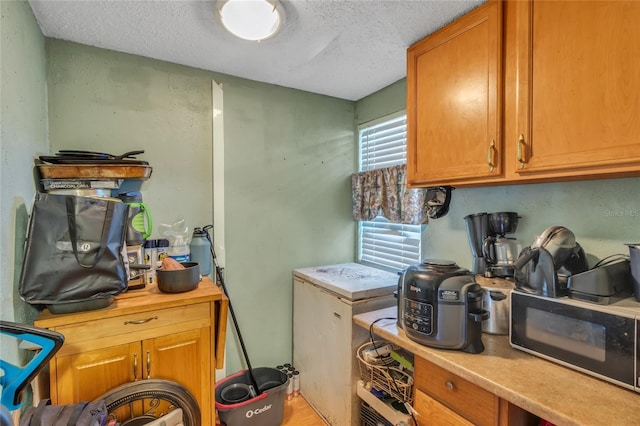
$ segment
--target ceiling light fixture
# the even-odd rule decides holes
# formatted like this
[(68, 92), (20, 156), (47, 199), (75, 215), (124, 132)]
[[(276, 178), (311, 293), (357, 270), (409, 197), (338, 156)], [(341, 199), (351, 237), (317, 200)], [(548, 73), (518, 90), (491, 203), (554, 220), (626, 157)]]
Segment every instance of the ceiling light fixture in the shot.
[(278, 0), (219, 0), (217, 7), (217, 14), (224, 28), (232, 34), (243, 39), (253, 41), (260, 41), (272, 37), (280, 28), (284, 19), (283, 8)]

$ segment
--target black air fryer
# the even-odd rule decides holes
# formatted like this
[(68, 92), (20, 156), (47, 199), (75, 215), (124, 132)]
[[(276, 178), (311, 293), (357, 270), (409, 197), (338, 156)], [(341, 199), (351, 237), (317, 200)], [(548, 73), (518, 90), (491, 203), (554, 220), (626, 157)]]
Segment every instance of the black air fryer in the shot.
[(471, 353), (480, 353), (485, 349), (482, 340), (482, 321), (488, 319), (489, 313), (482, 309), (483, 288), (476, 282), (473, 273), (460, 267), (453, 261), (432, 259), (408, 268), (401, 277), (402, 294), (399, 315), (402, 320), (401, 324), (408, 338), (421, 344), (438, 348), (459, 350)]

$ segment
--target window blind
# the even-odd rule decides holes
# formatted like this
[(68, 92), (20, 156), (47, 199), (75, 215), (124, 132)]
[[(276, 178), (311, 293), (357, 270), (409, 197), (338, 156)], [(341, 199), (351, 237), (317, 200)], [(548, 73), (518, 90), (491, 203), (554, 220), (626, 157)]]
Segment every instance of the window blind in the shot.
[(368, 171), (373, 169), (393, 166), (406, 163), (406, 114), (368, 127), (361, 128), (359, 132), (360, 144), (360, 171)]
[(392, 270), (402, 270), (413, 264), (419, 263), (420, 255), (420, 225), (407, 225), (391, 223), (385, 218), (379, 216), (372, 221), (366, 221), (360, 222), (361, 233), (360, 246), (360, 260), (364, 263), (379, 265)]
[[(391, 270), (396, 271), (405, 269), (409, 266), (419, 263), (421, 250), (421, 225), (409, 225), (392, 223), (381, 215), (371, 221), (359, 221), (358, 226), (358, 261)], [(373, 169), (398, 165), (406, 163), (406, 113), (405, 114), (388, 117), (364, 125), (359, 128), (359, 171), (368, 171)]]

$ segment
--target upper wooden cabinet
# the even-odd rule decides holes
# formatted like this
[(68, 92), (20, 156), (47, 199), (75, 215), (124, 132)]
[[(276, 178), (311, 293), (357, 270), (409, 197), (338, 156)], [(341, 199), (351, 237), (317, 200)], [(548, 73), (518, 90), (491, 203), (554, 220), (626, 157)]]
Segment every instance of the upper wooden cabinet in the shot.
[(502, 2), (490, 1), (409, 48), (407, 55), (407, 84), (408, 180), (411, 184), (423, 186), (438, 185), (442, 183), (500, 175), (503, 168), (501, 126), (502, 94)]
[(518, 143), (516, 159), (509, 164), (521, 175), (540, 173), (548, 175), (594, 175), (640, 170), (640, 24), (640, 1), (535, 1), (531, 2), (516, 2), (516, 63), (517, 132)]
[(408, 182), (410, 186), (433, 186), (438, 185), (469, 186), (635, 176), (640, 175), (640, 76), (640, 11), (640, 2), (634, 1), (490, 1), (410, 48), (407, 57)]

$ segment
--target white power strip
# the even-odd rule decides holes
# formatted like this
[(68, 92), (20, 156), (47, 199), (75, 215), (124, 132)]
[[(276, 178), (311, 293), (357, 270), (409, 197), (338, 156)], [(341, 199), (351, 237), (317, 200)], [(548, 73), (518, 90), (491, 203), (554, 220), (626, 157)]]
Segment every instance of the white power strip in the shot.
[(389, 357), (393, 348), (391, 344), (387, 344), (380, 347), (376, 348), (369, 349), (362, 352), (362, 356), (365, 361), (370, 363), (374, 363), (384, 357)]

